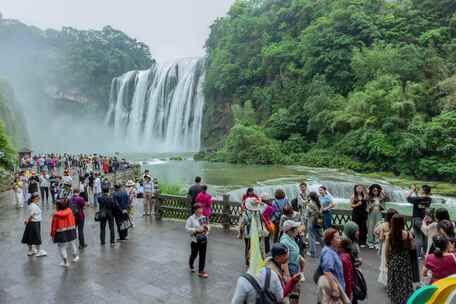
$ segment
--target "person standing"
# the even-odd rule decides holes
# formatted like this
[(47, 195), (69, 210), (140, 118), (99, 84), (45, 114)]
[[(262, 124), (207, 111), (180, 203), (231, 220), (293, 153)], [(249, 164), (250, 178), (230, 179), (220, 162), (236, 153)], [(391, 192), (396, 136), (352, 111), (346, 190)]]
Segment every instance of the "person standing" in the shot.
[(40, 181), (38, 176), (36, 176), (36, 173), (33, 169), (31, 172), (31, 175), (28, 180), (28, 192), (30, 197), (32, 194), (39, 193), (39, 185)]
[[(99, 200), (99, 199), (102, 195), (101, 179), (100, 178), (99, 173), (96, 173), (94, 174), (95, 178), (93, 184), (93, 192), (94, 196), (93, 203), (93, 207), (97, 208), (97, 204)], [(109, 190), (108, 191), (109, 193)]]
[(332, 211), (336, 206), (332, 196), (329, 193), (326, 187), (324, 186), (320, 186), (319, 189), (319, 198), (321, 206), (321, 209), (323, 217), (323, 230), (325, 230), (331, 227), (332, 227)]
[(245, 210), (242, 215), (240, 222), (240, 230), (239, 237), (241, 240), (244, 239), (245, 248), (244, 255), (245, 265), (249, 267), (250, 255), (250, 242), (252, 227), (252, 219), (255, 218), (256, 227), (258, 232), (261, 245), (261, 238), (266, 235), (261, 216), (265, 208), (264, 204), (260, 201), (252, 197), (246, 200), (245, 205)]
[(247, 187), (246, 193), (243, 194), (241, 200), (241, 210), (244, 210), (245, 208), (245, 201), (249, 198), (254, 197), (252, 198), (260, 199), (255, 192), (253, 188), (249, 187), (248, 189)]
[(24, 204), (24, 199), (23, 188), (24, 186), (22, 181), (21, 181), (19, 176), (16, 176), (12, 185), (12, 190), (14, 191), (16, 207), (17, 209), (23, 208)]
[(321, 210), (321, 206), (317, 192), (311, 192), (309, 195), (309, 201), (307, 211), (308, 209), (308, 215), (309, 249), (307, 255), (314, 258), (317, 256), (316, 243), (322, 244), (322, 230), (323, 220)]
[(203, 215), (207, 217), (209, 221), (212, 213), (212, 199), (211, 195), (207, 192), (207, 187), (208, 186), (204, 185), (202, 187), (202, 191), (195, 197), (196, 203), (200, 204), (203, 208)]
[(367, 238), (367, 215), (368, 217), (367, 208), (367, 200), (368, 198), (364, 188), (364, 186), (358, 184), (354, 186), (354, 192), (351, 198), (352, 216), (352, 220), (358, 225), (359, 229), (359, 243), (362, 248), (366, 246)]
[(368, 247), (372, 249), (374, 248), (379, 249), (379, 244), (374, 232), (376, 226), (382, 219), (382, 213), (385, 209), (385, 203), (388, 199), (383, 190), (381, 186), (377, 184), (374, 184), (369, 187), (368, 192), (368, 232), (367, 237)]
[(120, 185), (116, 184), (114, 187), (115, 190), (113, 194), (113, 200), (116, 206), (114, 214), (115, 221), (118, 229), (119, 241), (124, 241), (128, 239), (128, 228), (129, 228), (127, 224), (129, 220), (128, 214), (129, 198), (127, 191), (122, 190)]
[(387, 238), (387, 246), (386, 251), (388, 275), (387, 276), (387, 294), (392, 304), (404, 304), (413, 292), (413, 270), (411, 260), (410, 250), (415, 247), (415, 242), (411, 233), (405, 230), (405, 220), (403, 216), (396, 214), (392, 218), (391, 230)]
[[(291, 277), (297, 274), (303, 275), (304, 268), (305, 264), (305, 260), (300, 253), (301, 252), (298, 244), (295, 240), (299, 232), (298, 229), (301, 223), (290, 220), (286, 220), (284, 224), (283, 231), (283, 235), (281, 236), (280, 243), (284, 244), (287, 247), (289, 256), (288, 263), (285, 267), (286, 273), (288, 274), (287, 277)], [(300, 294), (299, 289), (295, 289), (290, 296), (290, 303), (296, 304), (299, 303), (299, 298)], [(304, 280), (304, 277), (301, 278)]]
[(283, 189), (277, 189), (275, 192), (274, 199), (272, 203), (272, 205), (274, 209), (274, 213), (272, 214), (271, 219), (277, 229), (274, 230), (273, 237), (273, 241), (274, 243), (278, 242), (280, 234), (280, 220), (283, 214), (283, 210), (286, 205), (289, 205), (289, 202)]
[(350, 239), (345, 239), (341, 241), (339, 249), (339, 256), (341, 260), (343, 268), (343, 272), (345, 285), (345, 292), (348, 298), (352, 300), (352, 303), (357, 300), (353, 300), (353, 289), (355, 284), (354, 277), (354, 267), (352, 258), (351, 253), (352, 243)]
[(52, 170), (49, 179), (49, 188), (51, 199), (53, 204), (55, 204), (56, 194), (58, 193), (57, 188), (57, 177), (54, 170)]
[(309, 231), (308, 226), (308, 214), (309, 194), (307, 189), (307, 185), (304, 181), (299, 184), (299, 190), (296, 199), (292, 201), (297, 201), (296, 202), (296, 206), (293, 206), (293, 202), (292, 203), (292, 207), (297, 211), (298, 211), (301, 217), (301, 221), (306, 229), (307, 233)]
[[(31, 196), (30, 200), (30, 204), (28, 205), (26, 218), (24, 219), (25, 227), (22, 239), (22, 243), (28, 245), (28, 251), (27, 255), (30, 256), (34, 255), (37, 257), (42, 257), (47, 255), (46, 251), (42, 250), (41, 247), (42, 242), (41, 239), (41, 230), (42, 212), (39, 206), (40, 196), (36, 193)], [(35, 249), (32, 249), (34, 245)]]
[(423, 277), (426, 277), (429, 271), (431, 272), (432, 276), (429, 285), (439, 280), (456, 274), (456, 257), (454, 253), (451, 252), (455, 249), (453, 245), (446, 236), (442, 235), (436, 235), (433, 237), (434, 253), (427, 255), (423, 268)]
[(154, 206), (153, 203), (155, 188), (155, 186), (150, 176), (145, 176), (144, 181), (143, 188), (144, 186), (144, 212), (143, 216), (149, 216), (152, 214), (152, 210)]
[(113, 200), (109, 195), (109, 189), (104, 189), (102, 196), (98, 197), (99, 211), (103, 214), (100, 220), (100, 241), (101, 245), (105, 245), (105, 236), (106, 224), (108, 224), (110, 232), (110, 239), (111, 247), (115, 245), (114, 217), (115, 204)]
[(49, 185), (50, 187), (49, 174), (48, 176), (44, 170), (42, 170), (40, 175), (39, 178), (40, 182), (39, 183), (40, 186), (41, 200), (43, 203), (44, 204), (45, 201), (47, 205), (49, 201)]
[(188, 191), (189, 207), (189, 213), (190, 215), (194, 213), (193, 212), (192, 208), (196, 203), (196, 198), (198, 194), (202, 191), (202, 179), (200, 176), (196, 176), (198, 177), (195, 177), (195, 184), (194, 184), (190, 187)]
[(379, 253), (381, 258), (381, 261), (379, 269), (379, 275), (377, 281), (386, 287), (387, 284), (387, 275), (388, 271), (387, 267), (386, 248), (387, 243), (386, 240), (390, 232), (391, 228), (391, 222), (394, 215), (399, 213), (395, 209), (389, 208), (386, 213), (384, 222), (376, 228), (375, 233), (377, 237), (381, 244)]
[(439, 234), (438, 227), (438, 225), (441, 221), (446, 220), (450, 221), (450, 218), (448, 210), (444, 208), (438, 208), (435, 212), (435, 218), (431, 217), (431, 215), (426, 215), (423, 220), (422, 227), (421, 225), (421, 230), (426, 237), (428, 241), (427, 244), (427, 250), (426, 255), (428, 255), (431, 249), (432, 245), (432, 241), (434, 236)]
[(319, 303), (323, 304), (338, 303), (349, 303), (349, 301), (343, 301), (344, 298), (348, 299), (345, 293), (345, 281), (343, 273), (343, 267), (342, 262), (337, 252), (340, 246), (341, 238), (337, 230), (333, 228), (330, 228), (325, 231), (324, 240), (325, 245), (321, 252), (319, 267), (322, 275), (318, 279), (317, 283), (318, 287), (318, 295)]
[(87, 247), (86, 243), (85, 242), (84, 232), (85, 216), (84, 210), (86, 205), (86, 201), (81, 197), (79, 189), (75, 189), (73, 193), (73, 195), (70, 200), (70, 206), (76, 221), (77, 231), (79, 243), (79, 249), (83, 249)]
[(199, 256), (198, 272), (198, 276), (202, 278), (208, 278), (208, 274), (205, 270), (206, 254), (208, 238), (209, 229), (209, 223), (207, 217), (203, 215), (203, 209), (201, 205), (195, 203), (194, 209), (195, 211), (193, 215), (188, 218), (185, 225), (185, 229), (190, 233), (191, 243), (191, 253), (189, 259), (189, 267), (191, 272), (194, 272), (194, 263), (195, 259)]
[(429, 208), (432, 202), (432, 198), (430, 196), (431, 192), (431, 188), (427, 185), (423, 185), (421, 189), (419, 196), (415, 185), (412, 185), (410, 192), (407, 195), (407, 201), (413, 205), (412, 218), (412, 222), (413, 232), (415, 236), (416, 242), (416, 248), (418, 257), (421, 258), (426, 251), (427, 253), (427, 241), (425, 236), (421, 230), (422, 223), (424, 218), (426, 214), (426, 209)]
[(126, 184), (128, 197), (128, 213), (130, 220), (132, 224), (132, 228), (136, 227), (135, 226), (135, 219), (134, 221), (136, 210), (135, 206), (136, 202), (137, 192), (133, 180), (128, 180)]
[(345, 224), (343, 230), (343, 239), (350, 240), (352, 246), (350, 251), (355, 267), (359, 267), (361, 265), (360, 250), (359, 240), (360, 230), (358, 224), (353, 221), (350, 221)]
[(73, 263), (76, 263), (79, 259), (78, 251), (76, 247), (75, 241), (76, 237), (76, 225), (74, 216), (72, 211), (69, 207), (68, 200), (66, 199), (59, 199), (56, 204), (57, 211), (53, 214), (51, 226), (51, 230), (50, 234), (53, 241), (57, 244), (62, 261), (61, 266), (66, 267), (70, 266), (68, 259), (67, 249), (69, 245), (72, 248), (73, 258)]

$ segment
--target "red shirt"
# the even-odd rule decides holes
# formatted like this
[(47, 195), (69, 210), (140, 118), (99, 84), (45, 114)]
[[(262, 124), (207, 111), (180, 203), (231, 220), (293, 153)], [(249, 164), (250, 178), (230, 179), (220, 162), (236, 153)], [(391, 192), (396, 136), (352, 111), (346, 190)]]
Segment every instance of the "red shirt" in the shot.
[(456, 262), (452, 255), (445, 255), (439, 259), (435, 254), (431, 254), (426, 257), (425, 264), (426, 268), (432, 271), (432, 278), (430, 284), (440, 279), (448, 277), (448, 276), (456, 274)]
[(353, 266), (351, 258), (349, 254), (347, 253), (342, 253), (339, 255), (342, 263), (343, 268), (343, 272), (345, 284), (345, 291), (347, 295), (351, 300), (352, 297), (352, 292), (354, 285), (354, 281)]

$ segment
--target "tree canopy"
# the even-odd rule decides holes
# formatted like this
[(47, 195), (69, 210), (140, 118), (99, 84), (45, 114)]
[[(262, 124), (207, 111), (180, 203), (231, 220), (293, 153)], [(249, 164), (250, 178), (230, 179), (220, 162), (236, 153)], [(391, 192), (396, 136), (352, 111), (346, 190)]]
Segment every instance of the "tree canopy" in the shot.
[[(280, 147), (281, 155), (272, 158), (276, 162), (343, 167), (365, 171), (392, 171), (398, 174), (409, 174), (422, 178), (456, 180), (456, 161), (452, 142), (455, 138), (454, 129), (456, 122), (456, 6), (454, 1), (425, 0), (388, 1), (384, 0), (237, 0), (226, 16), (215, 21), (206, 44), (208, 56), (206, 78), (204, 89), (207, 97), (221, 96), (242, 107), (246, 103), (250, 109), (248, 121), (236, 119), (223, 151), (236, 151), (233, 139), (246, 134), (246, 128), (254, 128), (263, 143), (267, 138)], [(224, 153), (226, 161), (245, 162), (245, 155)], [(258, 151), (258, 162), (264, 162), (264, 156)], [(255, 162), (250, 155), (247, 162)]]

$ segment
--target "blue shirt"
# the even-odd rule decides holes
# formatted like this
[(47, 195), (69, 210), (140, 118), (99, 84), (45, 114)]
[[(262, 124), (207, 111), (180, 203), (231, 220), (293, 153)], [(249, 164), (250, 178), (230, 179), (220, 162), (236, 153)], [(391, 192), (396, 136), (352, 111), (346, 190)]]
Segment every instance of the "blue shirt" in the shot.
[(345, 289), (345, 283), (343, 273), (343, 268), (342, 263), (337, 253), (331, 247), (325, 246), (321, 252), (320, 261), (320, 265), (322, 272), (329, 272), (333, 274), (343, 289)]
[(291, 238), (288, 234), (284, 233), (280, 239), (280, 243), (284, 244), (288, 249), (289, 258), (288, 261), (289, 267), (291, 272), (293, 272), (292, 275), (296, 273), (300, 272), (299, 264), (300, 256), (300, 252), (299, 247), (295, 240)]
[(322, 208), (326, 208), (327, 207), (332, 203), (333, 199), (331, 195), (330, 194), (326, 194), (324, 195), (319, 197), (321, 205), (322, 205)]
[(128, 209), (129, 204), (129, 200), (128, 193), (124, 191), (118, 191), (113, 193), (113, 199), (119, 206), (122, 210)]

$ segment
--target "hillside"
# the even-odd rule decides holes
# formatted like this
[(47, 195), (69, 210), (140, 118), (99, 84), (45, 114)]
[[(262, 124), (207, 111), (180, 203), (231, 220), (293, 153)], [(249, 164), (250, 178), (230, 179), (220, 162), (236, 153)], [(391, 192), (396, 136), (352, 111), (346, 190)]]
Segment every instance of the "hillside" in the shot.
[[(234, 3), (226, 17), (218, 19), (212, 26), (207, 45), (208, 54), (205, 92), (211, 110), (232, 108), (228, 115), (218, 110), (216, 121), (232, 119), (234, 126), (218, 144), (219, 150), (211, 159), (243, 163), (282, 163), (349, 168), (359, 171), (386, 171), (429, 179), (456, 180), (456, 2), (448, 0), (419, 0), (397, 1), (371, 0), (239, 0)], [(205, 125), (206, 131), (215, 127)]]

